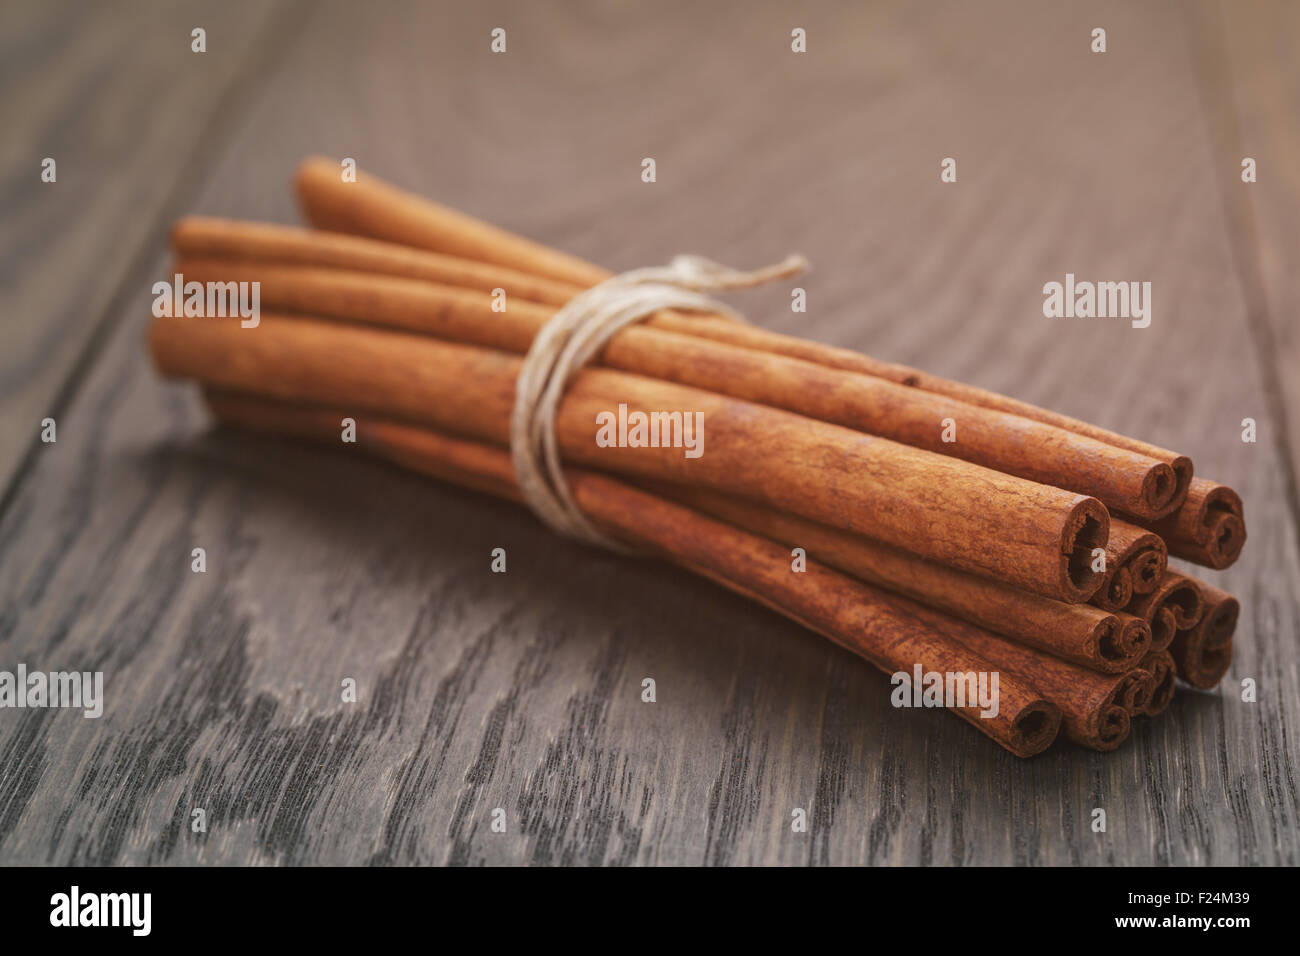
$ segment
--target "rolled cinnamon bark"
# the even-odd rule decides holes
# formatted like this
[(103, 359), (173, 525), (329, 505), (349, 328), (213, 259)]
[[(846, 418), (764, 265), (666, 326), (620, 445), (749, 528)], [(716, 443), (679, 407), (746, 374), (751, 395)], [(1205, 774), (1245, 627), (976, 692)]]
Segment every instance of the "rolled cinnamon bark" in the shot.
[(1157, 535), (1127, 521), (1113, 519), (1111, 535), (1107, 545), (1107, 562), (1109, 566), (1113, 554), (1121, 566), (1129, 570), (1134, 594), (1141, 595), (1149, 593), (1157, 587), (1166, 572), (1168, 554), (1165, 542)]
[(1111, 532), (1106, 547), (1106, 571), (1101, 584), (1091, 602), (1106, 610), (1116, 611), (1126, 608), (1135, 595), (1150, 593), (1163, 577), (1167, 563), (1167, 552), (1164, 542), (1155, 534), (1143, 528), (1112, 516)]
[(1170, 554), (1215, 569), (1224, 569), (1233, 564), (1239, 556), (1247, 537), (1241, 497), (1229, 487), (1198, 477), (1191, 483), (1185, 501), (1172, 515), (1151, 524), (1152, 529), (1166, 541)]
[[(566, 467), (565, 477), (580, 509), (604, 529), (629, 544), (657, 553), (767, 606), (830, 639), (890, 674), (912, 674), (917, 664), (926, 672), (965, 674), (992, 673), (996, 668), (937, 627), (920, 621), (919, 606), (811, 562), (805, 574), (791, 574), (786, 548), (599, 474)], [(502, 450), (390, 422), (366, 420), (358, 423), (358, 444), (371, 452), (409, 468), (471, 488), (520, 500), (509, 455)], [(949, 708), (1018, 757), (1043, 751), (1057, 735), (1060, 713), (1028, 683), (1009, 675), (998, 680), (997, 715), (985, 715), (977, 702)], [(332, 442), (337, 441), (338, 420), (346, 411), (285, 406), (257, 399), (209, 393), (208, 404), (219, 421), (246, 428)]]
[(547, 278), (586, 287), (602, 282), (610, 273), (590, 263), (428, 200), (414, 203), (408, 201), (409, 194), (359, 170), (354, 182), (343, 182), (339, 163), (318, 156), (304, 161), (299, 168), (296, 184), (300, 198), (315, 228), (376, 238), (513, 268)]
[(1177, 626), (1174, 613), (1169, 607), (1159, 607), (1153, 609), (1154, 613), (1149, 614), (1148, 621), (1152, 637), (1149, 651), (1167, 650), (1173, 641), (1177, 632)]
[[(337, 162), (314, 157), (300, 164), (296, 184), (302, 208), (313, 226), (490, 262), (586, 288), (611, 276), (609, 271), (397, 188), (367, 174), (358, 173), (356, 182), (342, 183)], [(663, 312), (653, 320), (656, 327), (883, 379), (1052, 426), (1160, 462), (1164, 467), (1146, 471), (1141, 493), (1130, 510), (1136, 515), (1153, 518), (1169, 514), (1182, 503), (1193, 472), (1189, 458), (1007, 397), (849, 351), (815, 343), (718, 318), (689, 317)]]
[[(1106, 506), (1129, 511), (1138, 506), (1160, 462), (1046, 425), (866, 376), (827, 368), (812, 363), (645, 327), (631, 327), (616, 335), (605, 348), (600, 361), (607, 367), (696, 387), (787, 410), (991, 468), (998, 471), (1098, 498)], [(528, 302), (508, 302), (504, 311), (494, 311), (494, 298), (487, 293), (428, 282), (333, 268), (292, 266), (251, 260), (182, 259), (175, 268), (190, 281), (258, 281), (262, 308), (422, 332), (447, 340), (525, 353), (554, 310)], [(1108, 610), (1120, 610), (1128, 600), (1106, 604)], [(946, 421), (952, 421), (956, 440), (945, 430)]]
[[(885, 541), (915, 554), (1073, 603), (1089, 598), (1099, 579), (1090, 566), (1092, 548), (1104, 546), (1109, 520), (1105, 507), (1093, 499), (786, 412), (696, 389), (600, 368), (586, 368), (574, 378), (555, 416), (559, 450), (564, 460), (624, 473), (710, 487)], [(161, 317), (153, 321), (149, 340), (159, 371), (221, 388), (376, 413), (498, 443), (506, 443), (520, 360), (514, 356), (408, 334), (306, 319), (263, 315), (256, 329), (223, 320)], [(694, 459), (680, 447), (636, 447), (596, 442), (597, 424), (615, 414), (682, 412), (707, 422), (707, 444)]]
[(1230, 667), (1232, 656), (1232, 641), (1240, 610), (1239, 601), (1230, 594), (1202, 581), (1196, 581), (1204, 603), (1204, 612), (1199, 622), (1191, 628), (1178, 631), (1170, 648), (1179, 677), (1198, 688), (1209, 689), (1218, 684)]
[(1175, 691), (1175, 661), (1168, 651), (1155, 651), (1148, 654), (1140, 666), (1141, 670), (1149, 672), (1150, 676), (1144, 688), (1145, 703), (1135, 711), (1147, 716), (1154, 716), (1164, 711), (1172, 701)]
[[(1152, 627), (1152, 651), (1166, 651), (1176, 631), (1192, 628), (1200, 619), (1205, 606), (1197, 581), (1177, 572), (1167, 571), (1158, 587), (1147, 594), (1136, 597), (1128, 609), (1130, 613), (1145, 618)], [(1159, 610), (1168, 610), (1173, 616), (1173, 630), (1169, 629), (1166, 622), (1155, 620)]]
[(1104, 675), (1053, 657), (979, 629), (967, 628), (954, 632), (954, 636), (976, 653), (1038, 689), (1044, 697), (1059, 708), (1066, 735), (1075, 742), (1095, 750), (1108, 751), (1117, 748), (1128, 735), (1130, 727), (1130, 706), (1139, 708), (1144, 701), (1140, 696), (1149, 678), (1149, 673), (1137, 668), (1118, 675)]
[(1149, 694), (1153, 686), (1151, 673), (1143, 667), (1136, 667), (1124, 673), (1116, 699), (1131, 717), (1141, 713), (1149, 703)]
[(810, 559), (821, 561), (866, 582), (903, 595), (975, 625), (1097, 671), (1117, 674), (1137, 666), (1150, 648), (1151, 632), (1146, 621), (1130, 614), (1105, 612), (1089, 604), (1067, 604), (924, 560), (879, 542), (702, 488), (655, 482), (643, 485), (659, 497), (666, 498), (788, 546), (803, 548)]
[(1129, 568), (1121, 565), (1112, 566), (1108, 560), (1107, 570), (1103, 578), (1103, 582), (1091, 599), (1091, 603), (1101, 609), (1113, 612), (1127, 608), (1134, 598), (1134, 591), (1132, 575)]
[(202, 216), (187, 216), (177, 221), (171, 232), (171, 246), (179, 258), (198, 260), (235, 260), (250, 264), (256, 262), (293, 266), (348, 270), (408, 278), (490, 293), (503, 288), (508, 298), (560, 307), (583, 289), (477, 260), (443, 255), (401, 244), (368, 239), (360, 236), (267, 223)]

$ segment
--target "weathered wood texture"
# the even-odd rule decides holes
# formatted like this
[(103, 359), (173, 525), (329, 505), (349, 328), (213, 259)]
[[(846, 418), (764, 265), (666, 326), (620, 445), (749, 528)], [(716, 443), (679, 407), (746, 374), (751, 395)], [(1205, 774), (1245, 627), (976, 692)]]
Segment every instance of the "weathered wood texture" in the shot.
[[(0, 667), (103, 669), (109, 698), (102, 720), (52, 710), (0, 710), (0, 863), (1300, 863), (1297, 523), (1278, 416), (1286, 353), (1259, 340), (1263, 328), (1293, 349), (1296, 111), (1279, 100), (1232, 105), (1232, 93), (1280, 81), (1233, 38), (1211, 70), (1198, 13), (1170, 4), (829, 4), (800, 7), (522, 3), (318, 6), (249, 62), (261, 21), (210, 37), (207, 63), (233, 62), (257, 89), (205, 142), (212, 165), (179, 199), (195, 211), (294, 221), (288, 176), (306, 152), (351, 156), (379, 174), (618, 269), (658, 261), (684, 249), (751, 266), (799, 249), (813, 260), (807, 316), (792, 314), (780, 289), (737, 298), (755, 320), (997, 389), (1194, 455), (1200, 473), (1235, 484), (1246, 500), (1252, 535), (1240, 564), (1214, 579), (1243, 598), (1235, 665), (1219, 692), (1181, 691), (1169, 712), (1107, 756), (1064, 746), (1028, 763), (1009, 756), (947, 713), (894, 711), (884, 677), (819, 637), (681, 571), (593, 552), (553, 537), (523, 512), (339, 453), (209, 431), (192, 389), (159, 383), (142, 350), (152, 280), (164, 274), (165, 178), (128, 185), (149, 203), (137, 218), (100, 195), (129, 188), (120, 163), (62, 150), (102, 213), (72, 225), (65, 200), (8, 170), (37, 169), (52, 107), (40, 89), (46, 61), (72, 40), (50, 27), (7, 38), (32, 62), (4, 93), (22, 137), (6, 137), (6, 275), (16, 247), (44, 249), (36, 268), (65, 282), (112, 285), (94, 244), (132, 245), (146, 265), (124, 285), (94, 359), (67, 379), (57, 445), (36, 445), (0, 519)], [(169, 120), (147, 106), (171, 92), (137, 75), (162, 40), (151, 30), (121, 36), (96, 59), (70, 57), (58, 72), (70, 104), (96, 91), (99, 76), (142, 85), (135, 111), (121, 119), (122, 150), (162, 163), (170, 130), (192, 131), (206, 116)], [(1152, 280), (1154, 321), (1044, 319), (1041, 287), (1064, 277)], [(1245, 188), (1213, 110), (1225, 104), (1261, 146), (1261, 182)], [(68, 306), (20, 284), (24, 342), (57, 337)], [(68, 376), (69, 362), (34, 345), (4, 359), (11, 378)], [(28, 398), (4, 406), (6, 434), (32, 434)], [(1247, 188), (1262, 228), (1245, 249), (1236, 223)], [(1242, 278), (1255, 268), (1273, 299), (1260, 317)], [(1278, 5), (1268, 35), (1296, 34), (1296, 8)], [(1109, 53), (1089, 53), (1091, 27), (1108, 29)], [(508, 29), (508, 54), (488, 52), (493, 26)], [(1241, 418), (1260, 421), (1260, 443), (1240, 442)], [(507, 548), (508, 574), (489, 573), (491, 548)], [(185, 87), (214, 83), (191, 66), (173, 78)], [(939, 183), (940, 159), (958, 159), (958, 183)], [(792, 27), (808, 29), (808, 54), (789, 52)], [(1259, 703), (1239, 701), (1242, 678), (1259, 681)], [(190, 550), (207, 548), (207, 574), (190, 573)], [(810, 832), (791, 833), (792, 809), (809, 811)], [(357, 680), (360, 702), (340, 702), (340, 681)], [(640, 182), (644, 156), (657, 159), (658, 183)], [(192, 809), (207, 810), (207, 833), (190, 832)], [(645, 676), (657, 680), (658, 702), (640, 702)], [(1095, 807), (1107, 810), (1107, 833), (1088, 829)], [(508, 832), (490, 832), (494, 807), (505, 808)]]
[[(80, 379), (78, 364), (89, 360), (130, 294), (145, 280), (149, 255), (163, 239), (167, 219), (183, 211), (187, 190), (221, 147), (225, 126), (238, 114), (263, 72), (255, 67), (284, 28), (283, 3), (246, 5), (123, 3), (5, 4), (0, 11), (0, 115), (6, 119), (0, 149), (0, 205), (4, 218), (0, 255), (0, 496), (21, 467), (46, 416), (58, 418), (67, 397), (66, 386)], [(201, 25), (220, 54), (208, 56), (191, 50), (191, 30)], [(42, 182), (44, 159), (54, 159), (55, 182)]]

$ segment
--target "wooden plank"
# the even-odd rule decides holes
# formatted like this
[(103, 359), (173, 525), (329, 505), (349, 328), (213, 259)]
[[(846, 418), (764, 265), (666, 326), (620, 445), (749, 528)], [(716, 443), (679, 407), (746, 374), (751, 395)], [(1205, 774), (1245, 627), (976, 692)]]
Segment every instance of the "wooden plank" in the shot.
[[(1220, 189), (1231, 225), (1241, 283), (1264, 374), (1268, 405), (1260, 425), (1262, 438), (1282, 444), (1290, 465), (1288, 481), (1294, 521), (1300, 522), (1300, 378), (1300, 331), (1294, 318), (1300, 310), (1300, 288), (1294, 278), (1300, 267), (1296, 251), (1300, 246), (1300, 172), (1291, 160), (1300, 146), (1300, 67), (1295, 52), (1300, 41), (1300, 10), (1294, 4), (1263, 0), (1228, 6), (1202, 4), (1189, 8), (1195, 52), (1206, 66), (1201, 72), (1206, 111), (1220, 166)], [(1242, 165), (1248, 156), (1256, 162), (1256, 182), (1244, 182)]]
[[(323, 150), (618, 269), (692, 250), (742, 265), (771, 261), (796, 247), (812, 258), (808, 315), (790, 314), (781, 289), (739, 297), (756, 320), (1006, 391), (1193, 454), (1202, 472), (1238, 484), (1253, 522), (1246, 556), (1218, 580), (1244, 598), (1236, 665), (1219, 693), (1186, 693), (1114, 755), (1062, 747), (1032, 762), (1015, 760), (945, 713), (894, 711), (883, 676), (814, 635), (683, 573), (560, 542), (520, 511), (327, 451), (208, 431), (191, 389), (157, 383), (140, 346), (149, 301), (143, 284), (68, 412), (58, 445), (43, 447), (0, 522), (0, 647), (32, 668), (103, 668), (109, 703), (100, 721), (55, 711), (0, 711), (0, 862), (848, 864), (1297, 863), (1297, 546), (1276, 443), (1241, 446), (1237, 421), (1266, 401), (1179, 6), (1118, 5), (1080, 12), (1045, 4), (813, 6), (796, 15), (744, 5), (701, 19), (688, 3), (647, 8), (520, 3), (496, 7), (320, 9), (238, 127), (194, 207), (201, 211), (291, 220), (286, 180), (300, 155)], [(1153, 323), (1043, 318), (1041, 285), (1065, 275), (1154, 282)], [(1260, 703), (1243, 705), (1234, 689), (1243, 676), (1259, 680)], [(1089, 30), (1107, 27), (1111, 52), (1089, 54)], [(509, 53), (488, 53), (488, 30), (508, 28)], [(809, 30), (809, 54), (788, 53), (794, 25)], [(958, 183), (938, 182), (942, 157), (958, 158)], [(508, 550), (507, 574), (489, 573), (489, 551)], [(208, 572), (190, 573), (190, 549), (207, 548)], [(658, 183), (640, 183), (642, 157), (658, 160)], [(793, 809), (810, 811), (809, 833), (791, 832)], [(657, 679), (657, 703), (639, 700), (645, 676)], [(207, 810), (207, 833), (190, 831), (193, 809)], [(357, 679), (359, 702), (340, 700), (346, 677)], [(1107, 810), (1107, 833), (1089, 830), (1096, 807)], [(506, 810), (507, 832), (490, 831), (495, 807)]]
[[(120, 313), (127, 284), (145, 282), (137, 252), (146, 241), (155, 246), (204, 160), (203, 150), (220, 149), (222, 106), (236, 102), (242, 83), (269, 52), (258, 45), (284, 3), (244, 7), (188, 3), (65, 6), (39, 3), (6, 3), (0, 13), (0, 111), (6, 118), (5, 138), (0, 147), (0, 210), (6, 226), (0, 238), (0, 480), (2, 494), (40, 434), (42, 418), (58, 417), (77, 364), (87, 358), (108, 312)], [(191, 29), (202, 26), (207, 32), (207, 53), (192, 52)], [(45, 158), (54, 159), (54, 182), (42, 181)]]

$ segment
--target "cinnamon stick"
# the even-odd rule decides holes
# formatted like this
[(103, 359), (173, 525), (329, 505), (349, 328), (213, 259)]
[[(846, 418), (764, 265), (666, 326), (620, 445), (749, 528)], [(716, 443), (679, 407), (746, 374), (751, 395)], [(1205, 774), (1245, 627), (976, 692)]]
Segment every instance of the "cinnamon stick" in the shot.
[[(1133, 580), (1131, 570), (1121, 564), (1112, 565), (1108, 558), (1107, 569), (1101, 585), (1091, 599), (1091, 603), (1104, 610), (1115, 611), (1127, 608), (1134, 598)], [(1120, 520), (1112, 518), (1112, 521)]]
[[(779, 410), (695, 389), (605, 369), (587, 368), (575, 377), (559, 408), (555, 430), (564, 460), (623, 473), (708, 486), (881, 540), (927, 558), (1009, 582), (1059, 600), (1078, 602), (1090, 596), (1099, 576), (1090, 567), (1092, 548), (1104, 546), (1109, 518), (1104, 506), (1092, 499)], [(149, 336), (155, 362), (162, 373), (228, 389), (371, 412), (498, 443), (506, 443), (520, 359), (501, 353), (398, 332), (265, 314), (255, 330), (220, 320), (156, 317)], [(686, 458), (681, 447), (601, 447), (595, 440), (596, 424), (622, 406), (629, 412), (692, 412), (707, 421), (707, 447), (698, 458)]]
[(356, 271), (425, 281), (490, 293), (502, 288), (509, 299), (555, 306), (564, 305), (582, 288), (476, 260), (443, 255), (395, 243), (379, 241), (353, 235), (283, 225), (203, 216), (187, 216), (177, 221), (171, 232), (171, 246), (181, 259), (221, 259)]
[(1104, 609), (1113, 611), (1125, 609), (1135, 595), (1150, 593), (1161, 580), (1167, 565), (1167, 551), (1163, 540), (1150, 531), (1112, 516), (1111, 530), (1106, 547), (1106, 573), (1091, 602)]
[(1172, 701), (1175, 691), (1175, 661), (1168, 651), (1154, 651), (1149, 653), (1140, 665), (1140, 669), (1149, 672), (1150, 676), (1144, 691), (1145, 703), (1136, 711), (1147, 716), (1154, 716), (1164, 711)]
[(1167, 650), (1175, 638), (1177, 627), (1174, 613), (1169, 607), (1155, 607), (1150, 609), (1148, 613), (1144, 619), (1148, 622), (1152, 636), (1149, 651)]
[(1241, 497), (1230, 487), (1197, 477), (1191, 483), (1185, 501), (1172, 515), (1151, 524), (1152, 529), (1166, 541), (1170, 553), (1180, 558), (1216, 569), (1224, 569), (1233, 564), (1239, 556), (1247, 537)]
[(610, 274), (595, 265), (428, 200), (417, 203), (407, 202), (408, 194), (359, 170), (355, 182), (343, 182), (339, 163), (317, 156), (301, 163), (297, 178), (298, 193), (315, 228), (371, 237), (513, 268), (538, 276), (586, 287), (602, 282)]
[[(610, 277), (611, 272), (397, 188), (367, 174), (358, 173), (356, 183), (342, 183), (337, 162), (314, 157), (301, 163), (295, 183), (306, 218), (315, 226), (492, 262), (585, 288)], [(1135, 515), (1155, 517), (1167, 515), (1181, 504), (1192, 476), (1192, 462), (1185, 456), (1014, 399), (856, 353), (718, 318), (681, 316), (663, 312), (654, 320), (657, 327), (820, 364), (827, 367), (873, 376), (1059, 428), (1163, 463), (1167, 468), (1152, 473)]]
[(1178, 631), (1170, 649), (1180, 678), (1198, 688), (1209, 689), (1218, 684), (1232, 664), (1232, 641), (1240, 610), (1239, 601), (1230, 594), (1202, 581), (1195, 581), (1204, 602), (1204, 611), (1200, 620), (1192, 627)]
[[(865, 585), (857, 585), (866, 590), (872, 614), (882, 595), (929, 636), (941, 635), (966, 647), (982, 665), (1010, 678), (1023, 689), (1011, 727), (1026, 727), (1025, 734), (1040, 742), (1032, 730), (1050, 718), (1037, 707), (1029, 707), (1035, 692), (1059, 709), (1061, 721), (1071, 739), (1093, 749), (1114, 750), (1128, 734), (1130, 709), (1140, 709), (1149, 674), (1137, 668), (1120, 675), (1102, 675), (1004, 639), (914, 602)], [(851, 579), (820, 568), (817, 561), (809, 561), (806, 574), (791, 574), (787, 549), (782, 545), (771, 545), (761, 553), (735, 544), (718, 532), (716, 521), (705, 534), (684, 533), (684, 538), (703, 542), (688, 554), (685, 541), (673, 544), (673, 555), (696, 569), (735, 550), (739, 590), (780, 610), (808, 624), (800, 602), (821, 600), (807, 595), (822, 590), (821, 576), (828, 576), (840, 586)], [(358, 422), (358, 435), (369, 449), (396, 462), (452, 481), (496, 458), (489, 470), (497, 487), (513, 480), (507, 455), (482, 445), (453, 455), (443, 449), (468, 444), (397, 423), (368, 419)], [(336, 441), (339, 411), (323, 412), (217, 394), (208, 399), (219, 420), (242, 427)], [(616, 521), (633, 528), (640, 520), (623, 502), (603, 511), (589, 510), (590, 502), (575, 488), (582, 509), (617, 532)], [(882, 670), (911, 670), (907, 656), (894, 656)], [(977, 671), (973, 663), (963, 662), (949, 669), (927, 664), (927, 669)], [(889, 617), (889, 630), (902, 630), (901, 619)], [(850, 594), (849, 602), (864, 600), (861, 594)], [(723, 525), (743, 537), (752, 537), (729, 525)], [(449, 457), (457, 464), (452, 470), (444, 465)]]
[[(1201, 618), (1204, 608), (1204, 604), (1200, 588), (1194, 579), (1173, 571), (1167, 571), (1157, 588), (1147, 594), (1136, 597), (1128, 609), (1130, 613), (1144, 618), (1152, 627), (1152, 651), (1166, 651), (1177, 630), (1184, 630), (1193, 627)], [(1156, 614), (1161, 610), (1168, 610), (1172, 616), (1172, 629), (1165, 621), (1156, 621)]]
[[(966, 628), (954, 632), (955, 638), (985, 659), (995, 662), (1004, 674), (1008, 672), (1035, 687), (1060, 710), (1065, 734), (1078, 744), (1097, 750), (1107, 751), (1116, 749), (1129, 734), (1131, 709), (1138, 709), (1144, 702), (1141, 695), (1150, 675), (1139, 668), (1117, 675), (1101, 674), (1056, 658), (1020, 644), (975, 628)], [(927, 610), (925, 620), (933, 622), (932, 613)]]
[[(608, 367), (701, 388), (784, 409), (988, 467), (1012, 475), (1094, 496), (1109, 507), (1133, 511), (1164, 466), (1160, 462), (1049, 426), (898, 385), (882, 379), (829, 369), (816, 364), (663, 331), (652, 324), (623, 330), (605, 348), (600, 361)], [(525, 353), (554, 310), (529, 302), (506, 303), (505, 311), (496, 311), (491, 294), (431, 282), (331, 268), (293, 266), (250, 260), (182, 259), (175, 268), (190, 281), (259, 281), (262, 308), (424, 332), (443, 339)], [(1120, 610), (1126, 601), (1108, 603), (1109, 610)], [(944, 422), (952, 421), (956, 435), (946, 433)], [(267, 245), (253, 237), (253, 249)]]
[[(812, 629), (891, 674), (912, 674), (915, 667), (942, 673), (989, 673), (996, 668), (937, 627), (920, 622), (915, 604), (810, 562), (806, 574), (791, 574), (784, 547), (669, 502), (602, 475), (568, 467), (564, 473), (580, 509), (605, 530), (635, 547), (651, 550), (759, 602)], [(358, 424), (359, 444), (371, 452), (409, 468), (474, 489), (520, 500), (509, 455), (500, 449), (390, 422), (364, 420)], [(1009, 675), (999, 679), (997, 715), (983, 715), (977, 702), (950, 709), (1019, 757), (1043, 751), (1055, 738), (1060, 722), (1059, 712), (1026, 682)], [(296, 407), (228, 394), (208, 393), (208, 404), (219, 421), (245, 428), (334, 442), (342, 410)]]
[(1136, 667), (1149, 650), (1151, 635), (1146, 620), (1124, 613), (1108, 613), (1088, 604), (1067, 604), (933, 563), (864, 537), (701, 488), (656, 482), (645, 485), (651, 492), (791, 547), (802, 547), (809, 558), (823, 562), (858, 579), (911, 598), (973, 624), (1077, 664), (1106, 673), (1119, 673)]

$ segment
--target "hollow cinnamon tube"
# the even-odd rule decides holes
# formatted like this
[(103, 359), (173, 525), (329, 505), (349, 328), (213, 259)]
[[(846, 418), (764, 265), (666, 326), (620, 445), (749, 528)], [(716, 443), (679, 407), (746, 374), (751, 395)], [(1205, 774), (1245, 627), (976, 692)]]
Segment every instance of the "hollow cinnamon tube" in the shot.
[(1175, 691), (1175, 661), (1168, 651), (1153, 651), (1141, 662), (1140, 669), (1149, 672), (1150, 676), (1145, 687), (1143, 705), (1134, 712), (1153, 717), (1164, 711), (1172, 701)]
[(1227, 568), (1236, 561), (1246, 540), (1246, 531), (1241, 497), (1229, 487), (1197, 477), (1191, 483), (1185, 501), (1172, 515), (1151, 524), (1152, 529), (1166, 541), (1170, 554), (1217, 570)]
[(1145, 618), (1148, 622), (1152, 636), (1149, 651), (1167, 650), (1175, 638), (1177, 627), (1174, 613), (1169, 607), (1155, 607)]
[[(1140, 501), (1155, 472), (1166, 467), (1160, 462), (1046, 425), (898, 385), (882, 379), (827, 368), (812, 363), (645, 327), (631, 327), (614, 336), (600, 358), (605, 366), (769, 405), (1097, 498), (1109, 507), (1130, 510)], [(524, 353), (554, 311), (530, 302), (506, 302), (505, 311), (494, 311), (494, 298), (486, 293), (434, 283), (348, 270), (293, 266), (248, 260), (182, 259), (175, 268), (190, 281), (258, 281), (262, 308), (423, 332), (440, 338)], [(1108, 610), (1120, 610), (1128, 599), (1106, 604)]]
[[(510, 300), (561, 306), (582, 290), (578, 287), (472, 259), (444, 255), (404, 245), (351, 235), (276, 224), (189, 215), (177, 221), (171, 232), (172, 248), (181, 259), (206, 260), (221, 259), (305, 267), (349, 270), (414, 279), (489, 293), (501, 288)], [(208, 279), (186, 276), (200, 282)]]
[[(564, 460), (618, 472), (708, 486), (882, 540), (926, 557), (1074, 603), (1089, 597), (1099, 577), (1089, 565), (1092, 548), (1104, 545), (1110, 516), (1101, 504), (1093, 499), (779, 410), (673, 384), (599, 368), (586, 368), (574, 378), (556, 415), (556, 436)], [(502, 353), (398, 332), (265, 314), (255, 329), (224, 320), (159, 317), (151, 325), (150, 342), (159, 371), (226, 389), (365, 411), (505, 444), (521, 360)], [(703, 415), (707, 441), (698, 458), (687, 458), (682, 447), (602, 446), (596, 442), (597, 424), (617, 411)]]
[(1112, 612), (1127, 608), (1132, 601), (1134, 595), (1132, 574), (1129, 568), (1118, 564), (1112, 566), (1108, 560), (1107, 569), (1101, 585), (1090, 600), (1098, 608)]
[(1165, 542), (1157, 535), (1128, 521), (1113, 519), (1111, 535), (1107, 544), (1107, 561), (1109, 566), (1113, 554), (1121, 566), (1129, 569), (1134, 594), (1141, 595), (1149, 593), (1157, 587), (1166, 572), (1168, 554)]
[(924, 560), (879, 542), (702, 488), (655, 482), (644, 485), (653, 493), (791, 547), (802, 547), (809, 558), (822, 562), (866, 582), (906, 596), (968, 622), (1094, 670), (1117, 674), (1135, 667), (1149, 650), (1151, 631), (1145, 620), (1128, 614), (1107, 613), (1089, 604), (1067, 604)]
[(1240, 610), (1239, 601), (1230, 594), (1202, 581), (1196, 581), (1204, 603), (1204, 611), (1199, 622), (1191, 628), (1178, 631), (1170, 648), (1179, 677), (1198, 688), (1209, 689), (1218, 684), (1230, 667), (1232, 656), (1232, 641)]
[[(301, 163), (295, 180), (300, 202), (309, 221), (319, 228), (335, 230), (491, 262), (584, 288), (610, 277), (611, 272), (395, 187), (367, 174), (358, 173), (356, 182), (342, 183), (337, 162), (316, 156)], [(1017, 400), (853, 352), (717, 318), (662, 313), (652, 320), (656, 327), (813, 362), (824, 366), (869, 375), (1053, 426), (1163, 463), (1167, 468), (1151, 472), (1135, 514), (1148, 517), (1165, 516), (1181, 504), (1193, 473), (1189, 458)]]
[(1035, 687), (1060, 710), (1066, 735), (1075, 742), (1095, 750), (1108, 751), (1117, 748), (1129, 734), (1130, 712), (1126, 704), (1132, 706), (1148, 679), (1148, 673), (1137, 668), (1120, 675), (1104, 675), (1056, 658), (1020, 644), (975, 628), (967, 628), (953, 633), (954, 637), (982, 657), (997, 664), (1003, 674), (1008, 672)]
[[(657, 553), (767, 606), (834, 641), (889, 674), (911, 674), (915, 666), (942, 673), (989, 673), (996, 668), (939, 629), (919, 621), (916, 604), (810, 562), (804, 574), (792, 574), (784, 547), (598, 474), (566, 467), (565, 476), (578, 507), (599, 526), (629, 544)], [(500, 449), (390, 422), (361, 420), (356, 433), (361, 447), (406, 467), (471, 488), (519, 500), (509, 455)], [(978, 703), (949, 708), (1017, 756), (1029, 756), (1044, 750), (1056, 736), (1061, 716), (1031, 685), (1010, 676), (999, 679), (997, 715), (982, 715)], [(208, 393), (208, 404), (219, 421), (245, 428), (332, 442), (338, 441), (338, 422), (345, 410), (298, 408), (238, 396)]]
[(317, 228), (377, 238), (514, 268), (525, 272), (586, 287), (602, 282), (609, 274), (593, 264), (509, 232), (429, 200), (413, 203), (407, 201), (409, 194), (359, 170), (355, 182), (343, 182), (339, 163), (319, 157), (306, 160), (299, 167), (296, 183), (300, 197), (312, 223)]
[(1106, 570), (1101, 584), (1091, 600), (1096, 606), (1112, 611), (1125, 609), (1135, 595), (1150, 593), (1161, 580), (1167, 565), (1167, 552), (1164, 542), (1155, 534), (1134, 524), (1112, 516), (1111, 530), (1106, 547)]
[[(1135, 598), (1128, 609), (1130, 613), (1145, 618), (1152, 627), (1152, 651), (1163, 651), (1168, 649), (1176, 631), (1191, 628), (1200, 620), (1204, 607), (1201, 592), (1195, 580), (1174, 571), (1167, 571), (1158, 587), (1149, 593)], [(1168, 610), (1172, 616), (1172, 628), (1164, 621), (1157, 621), (1156, 616), (1160, 610)]]

